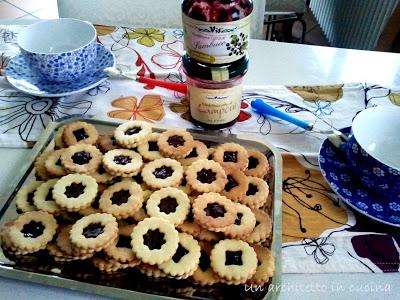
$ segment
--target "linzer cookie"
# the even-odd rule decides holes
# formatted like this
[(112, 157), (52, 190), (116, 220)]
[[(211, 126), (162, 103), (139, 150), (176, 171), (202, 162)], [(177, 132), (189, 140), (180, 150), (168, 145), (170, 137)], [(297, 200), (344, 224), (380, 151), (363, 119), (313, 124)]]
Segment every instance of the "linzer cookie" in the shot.
[(199, 159), (189, 166), (186, 172), (186, 179), (191, 188), (195, 191), (200, 193), (209, 192), (218, 192), (222, 191), (224, 187), (227, 182), (227, 178), (224, 169), (217, 163), (215, 161), (203, 159)]
[(94, 178), (87, 175), (81, 174), (70, 174), (63, 177), (57, 181), (53, 188), (53, 197), (57, 204), (64, 209), (68, 211), (79, 211), (80, 209), (88, 207), (92, 203), (95, 198), (97, 194), (97, 190), (98, 186)]
[(119, 146), (114, 136), (115, 135), (111, 133), (109, 134), (100, 134), (97, 141), (97, 145), (99, 149), (102, 153), (105, 153), (111, 150), (117, 149), (120, 147)]
[(183, 158), (179, 160), (182, 165), (185, 166), (189, 166), (194, 162), (200, 159), (207, 159), (208, 155), (208, 150), (205, 144), (199, 141), (194, 141), (193, 143), (193, 147), (189, 154), (187, 155)]
[(150, 217), (157, 217), (162, 218), (167, 220), (174, 225), (178, 225), (184, 222), (189, 211), (190, 207), (190, 201), (187, 195), (183, 192), (177, 188), (167, 187), (168, 188), (163, 188), (157, 191), (153, 192), (147, 202), (146, 207), (147, 212)]
[(56, 132), (54, 136), (55, 149), (60, 149), (65, 147), (64, 141), (63, 140), (63, 136), (65, 125), (64, 125), (60, 127), (59, 127)]
[(161, 264), (159, 264), (159, 268), (164, 272), (172, 276), (192, 275), (198, 266), (200, 257), (201, 251), (200, 247), (198, 243), (191, 235), (184, 233), (179, 233), (179, 240), (178, 247), (175, 253), (171, 259)]
[(46, 180), (50, 178), (50, 176), (47, 171), (45, 165), (45, 163), (48, 157), (52, 152), (50, 151), (45, 151), (35, 160), (35, 164), (34, 164), (36, 172), (36, 176), (38, 180)]
[(61, 160), (61, 156), (65, 150), (66, 149), (61, 149), (57, 150), (53, 151), (55, 152), (50, 153), (45, 162), (45, 167), (47, 172), (51, 178), (57, 177), (61, 177), (67, 174), (67, 173), (63, 166), (62, 165)]
[(234, 143), (226, 143), (218, 146), (213, 154), (213, 159), (220, 164), (223, 168), (230, 169), (235, 169), (243, 171), (247, 168), (248, 162), (248, 157), (247, 150), (242, 146), (238, 144)]
[(102, 184), (109, 184), (113, 181), (116, 176), (114, 176), (108, 173), (107, 172), (104, 168), (101, 162), (97, 169), (92, 173), (89, 175), (91, 176), (95, 179), (97, 183)]
[(246, 175), (255, 177), (264, 178), (267, 173), (268, 173), (269, 169), (269, 164), (267, 159), (265, 155), (259, 151), (255, 150), (247, 150), (248, 156), (248, 164), (246, 170), (244, 171)]
[(140, 261), (136, 257), (132, 250), (131, 241), (131, 234), (135, 225), (125, 225), (119, 227), (118, 237), (116, 239), (112, 244), (104, 249), (104, 251), (108, 256), (117, 261), (123, 263), (136, 261), (139, 265)]
[(35, 211), (36, 209), (33, 198), (34, 198), (34, 194), (36, 190), (43, 182), (39, 181), (32, 181), (21, 188), (18, 192), (15, 198), (16, 208), (17, 208), (17, 212), (22, 213), (31, 211)]
[(211, 266), (211, 262), (210, 257), (213, 246), (211, 243), (204, 242), (200, 242), (201, 254), (198, 267), (192, 275), (192, 279), (198, 284), (202, 286), (208, 285), (212, 285), (220, 281), (220, 277), (215, 273)]
[(166, 220), (152, 217), (153, 218), (147, 218), (139, 223), (135, 226), (131, 235), (132, 240), (131, 244), (133, 250), (138, 258), (139, 258), (144, 262), (152, 265), (156, 264), (160, 264), (172, 258), (178, 248), (179, 236), (173, 225)]
[(125, 149), (114, 149), (104, 154), (103, 159), (103, 165), (106, 171), (112, 175), (117, 176), (127, 177), (131, 177), (138, 174), (143, 164), (142, 157), (136, 152), (131, 150)]
[(114, 133), (114, 136), (118, 144), (126, 148), (133, 148), (147, 141), (150, 137), (152, 130), (151, 126), (149, 123), (138, 121), (130, 121), (122, 124), (117, 127)]
[(266, 283), (273, 275), (275, 268), (274, 257), (271, 251), (267, 248), (257, 245), (251, 245), (255, 251), (257, 256), (258, 264), (255, 274), (248, 280), (248, 284), (252, 284), (259, 285)]
[(139, 209), (139, 210), (134, 213), (132, 217), (136, 222), (139, 222), (143, 220), (148, 217), (149, 217), (147, 213), (146, 207), (147, 201), (150, 197), (152, 193), (152, 191), (150, 190), (143, 190), (143, 201), (142, 205)]
[(95, 127), (89, 123), (83, 122), (75, 122), (70, 124), (69, 124), (64, 127), (63, 136), (63, 141), (66, 146), (70, 146), (78, 143), (89, 144), (95, 144), (98, 138), (98, 133)]
[(196, 198), (193, 204), (193, 213), (195, 221), (205, 228), (212, 230), (216, 228), (222, 228), (233, 224), (236, 217), (236, 210), (233, 202), (227, 198), (217, 193), (206, 193), (201, 195)]
[(82, 144), (77, 144), (68, 147), (61, 155), (61, 162), (62, 166), (66, 169), (68, 173), (82, 173), (87, 174), (94, 173), (98, 168), (101, 163), (102, 159), (102, 155), (100, 151), (96, 147), (92, 145)]
[(242, 280), (246, 280), (252, 277), (256, 271), (258, 262), (256, 253), (252, 247), (244, 241), (238, 240), (222, 240), (216, 244), (211, 252), (211, 265), (214, 271), (221, 277), (229, 281), (241, 282)]
[(259, 208), (263, 206), (266, 202), (268, 197), (269, 192), (269, 188), (267, 183), (262, 179), (257, 177), (248, 177), (249, 183), (248, 188), (245, 195), (241, 201), (242, 203), (247, 205), (252, 208)]
[(109, 245), (114, 241), (118, 234), (118, 225), (115, 218), (112, 215), (103, 213), (96, 213), (82, 218), (75, 223), (72, 227), (70, 231), (70, 238), (73, 245), (82, 250), (91, 251), (99, 251)]
[(24, 251), (26, 253), (33, 253), (45, 248), (47, 243), (51, 241), (56, 232), (57, 226), (57, 222), (51, 214), (41, 211), (33, 211), (31, 212), (27, 212), (19, 216), (12, 224), (9, 228), (8, 236), (12, 245), (14, 246), (16, 250)]
[(253, 209), (255, 210), (252, 210), (256, 218), (256, 222), (254, 230), (247, 236), (243, 239), (246, 241), (250, 243), (258, 243), (262, 242), (266, 240), (271, 236), (272, 228), (272, 221), (269, 215), (263, 211), (258, 209)]
[(256, 218), (254, 214), (251, 209), (244, 205), (235, 202), (235, 207), (237, 211), (236, 217), (234, 222), (235, 223), (222, 230), (225, 235), (231, 238), (238, 239), (242, 239), (244, 238), (253, 231), (256, 223)]
[(193, 147), (194, 140), (191, 134), (185, 130), (177, 129), (172, 129), (161, 133), (159, 137), (157, 142), (158, 144), (159, 150), (164, 156), (177, 159), (181, 159), (188, 155), (191, 151)]
[(160, 134), (159, 133), (155, 133), (153, 132), (150, 136), (149, 140), (139, 145), (138, 146), (138, 151), (146, 161), (152, 161), (157, 159), (164, 158), (163, 157), (160, 152), (158, 146), (157, 141)]
[(246, 193), (248, 189), (249, 180), (248, 179), (246, 175), (241, 171), (234, 169), (230, 169), (225, 171), (227, 178), (227, 182), (224, 187), (224, 188), (221, 192), (221, 194), (232, 200), (237, 202), (242, 200)]
[(157, 189), (165, 187), (177, 187), (181, 181), (183, 174), (183, 169), (181, 165), (178, 161), (168, 158), (161, 158), (148, 163), (144, 166), (141, 173), (143, 180), (149, 187), (153, 189)]
[(111, 214), (118, 219), (124, 219), (133, 216), (135, 212), (139, 210), (142, 205), (143, 199), (142, 190), (140, 186), (136, 183), (130, 180), (124, 180), (111, 186), (104, 190), (101, 196), (99, 203), (99, 207), (103, 212)]
[(56, 203), (53, 197), (52, 193), (54, 186), (58, 180), (59, 179), (53, 179), (46, 182), (45, 182), (38, 186), (34, 194), (33, 201), (34, 204), (37, 209), (40, 210), (53, 214), (58, 214), (62, 212), (62, 208)]

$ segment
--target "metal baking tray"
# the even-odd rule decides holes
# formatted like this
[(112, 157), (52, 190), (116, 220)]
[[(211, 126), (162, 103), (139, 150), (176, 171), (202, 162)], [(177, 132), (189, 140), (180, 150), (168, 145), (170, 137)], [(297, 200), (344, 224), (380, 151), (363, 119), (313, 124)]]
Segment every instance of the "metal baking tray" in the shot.
[[(268, 177), (268, 181), (273, 202), (270, 213), (273, 220), (273, 229), (270, 247), (275, 257), (275, 272), (270, 282), (261, 289), (254, 286), (251, 290), (249, 286), (231, 286), (220, 284), (208, 287), (199, 287), (189, 280), (177, 280), (165, 278), (150, 278), (133, 269), (110, 274), (101, 273), (88, 262), (55, 263), (48, 255), (28, 255), (22, 260), (14, 260), (7, 257), (0, 248), (0, 276), (21, 280), (60, 287), (117, 298), (165, 299), (169, 298), (204, 299), (274, 299), (278, 297), (281, 279), (282, 195), (282, 161), (280, 153), (266, 141), (247, 136), (245, 137), (230, 135), (220, 132), (189, 129), (195, 139), (201, 140), (211, 144), (230, 142), (236, 142), (247, 148), (253, 148), (265, 153), (273, 170)], [(76, 121), (83, 121), (93, 124), (100, 133), (113, 131), (121, 122), (97, 119), (93, 117), (73, 116), (49, 124), (30, 153), (11, 186), (0, 212), (0, 225), (17, 216), (14, 197), (26, 180), (34, 176), (34, 162), (36, 157), (52, 145), (55, 133), (60, 126)], [(160, 132), (167, 129), (155, 127), (154, 131)]]

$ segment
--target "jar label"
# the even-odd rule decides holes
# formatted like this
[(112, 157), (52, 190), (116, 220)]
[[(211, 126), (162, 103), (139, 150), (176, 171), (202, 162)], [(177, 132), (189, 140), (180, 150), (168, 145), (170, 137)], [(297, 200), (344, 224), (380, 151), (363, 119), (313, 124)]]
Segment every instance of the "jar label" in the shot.
[(190, 56), (199, 61), (211, 64), (220, 64), (232, 62), (237, 60), (244, 56), (248, 46), (250, 27), (251, 15), (239, 20), (230, 22), (207, 22), (195, 20), (183, 14), (183, 23), (185, 44), (186, 50)]
[(242, 85), (238, 85), (233, 87), (225, 89), (207, 89), (191, 86), (188, 89), (189, 93), (190, 111), (192, 117), (196, 120), (203, 123), (213, 125), (225, 124), (237, 118), (240, 112)]

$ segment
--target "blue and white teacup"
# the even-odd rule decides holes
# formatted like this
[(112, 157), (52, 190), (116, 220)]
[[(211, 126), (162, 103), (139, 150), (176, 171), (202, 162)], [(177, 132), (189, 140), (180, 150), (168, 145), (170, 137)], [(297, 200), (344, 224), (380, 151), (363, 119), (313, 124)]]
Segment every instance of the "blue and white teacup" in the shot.
[(96, 47), (96, 31), (93, 25), (87, 22), (75, 19), (65, 18), (43, 21), (33, 24), (22, 30), (17, 37), (17, 42), (21, 50), (22, 55), (31, 68), (45, 79), (52, 82), (65, 82), (77, 80), (89, 69), (97, 54)]
[(359, 182), (369, 190), (382, 197), (382, 201), (389, 199), (398, 203), (400, 208), (400, 108), (395, 106), (380, 106), (367, 109), (361, 112), (354, 118), (349, 139), (346, 143), (341, 144), (340, 147), (345, 153), (352, 173)]

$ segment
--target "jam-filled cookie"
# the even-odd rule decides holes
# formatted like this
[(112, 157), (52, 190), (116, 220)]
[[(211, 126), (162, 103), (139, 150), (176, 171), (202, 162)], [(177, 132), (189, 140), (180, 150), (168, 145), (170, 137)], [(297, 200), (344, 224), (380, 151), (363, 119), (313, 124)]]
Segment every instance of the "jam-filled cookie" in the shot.
[(113, 133), (108, 133), (110, 134), (100, 134), (98, 139), (97, 142), (98, 149), (103, 153), (105, 153), (112, 150), (120, 148), (115, 138)]
[(133, 219), (137, 222), (139, 222), (143, 220), (148, 217), (147, 211), (146, 207), (147, 201), (150, 197), (153, 191), (149, 190), (143, 190), (143, 201), (142, 205), (139, 209), (139, 210), (135, 212), (132, 216)]
[(57, 214), (61, 213), (61, 208), (55, 201), (53, 197), (52, 193), (54, 186), (58, 180), (59, 179), (52, 179), (45, 182), (38, 186), (34, 194), (33, 201), (34, 205), (36, 206), (38, 210), (40, 210), (53, 214)]
[(122, 263), (117, 261), (113, 259), (100, 256), (94, 256), (91, 260), (92, 264), (98, 269), (102, 272), (109, 273), (113, 273), (121, 269), (127, 268), (132, 266), (129, 263), (127, 264)]
[(102, 185), (98, 185), (98, 189), (97, 194), (95, 198), (88, 207), (79, 210), (79, 214), (83, 216), (85, 216), (96, 213), (102, 213), (102, 211), (100, 208), (100, 199), (103, 192), (108, 186)]
[(189, 211), (190, 207), (190, 201), (187, 195), (183, 192), (177, 188), (167, 187), (154, 192), (152, 194), (148, 200), (146, 205), (146, 209), (149, 216), (162, 218), (167, 220), (174, 225), (178, 225), (184, 222)]
[(92, 145), (82, 144), (78, 144), (67, 147), (61, 156), (61, 160), (62, 166), (66, 169), (68, 173), (80, 173), (89, 174), (95, 172), (98, 168), (101, 163), (102, 159), (102, 154), (96, 147)]
[(238, 144), (234, 143), (226, 143), (218, 146), (213, 154), (213, 159), (220, 164), (223, 168), (230, 169), (235, 169), (243, 171), (247, 168), (248, 162), (248, 157), (247, 150), (242, 146)]
[(143, 180), (150, 188), (155, 189), (159, 189), (165, 187), (177, 187), (180, 183), (182, 179), (183, 173), (183, 169), (181, 165), (178, 161), (168, 158), (162, 158), (150, 162), (146, 164), (143, 168), (141, 173)]
[(153, 132), (150, 136), (149, 140), (139, 145), (137, 149), (140, 154), (142, 155), (144, 159), (148, 161), (152, 161), (158, 159), (163, 158), (163, 157), (159, 150), (157, 142), (158, 139), (160, 134), (158, 133)]
[(37, 189), (43, 182), (41, 181), (32, 181), (22, 187), (18, 192), (15, 199), (16, 199), (16, 204), (17, 212), (20, 213), (28, 212), (37, 210), (34, 204), (34, 194)]
[(111, 214), (118, 219), (124, 219), (133, 216), (134, 213), (139, 210), (142, 205), (143, 199), (142, 190), (140, 186), (136, 183), (132, 181), (128, 180), (123, 180), (107, 188), (102, 194), (99, 202), (100, 208), (103, 212)]
[(97, 169), (92, 173), (89, 175), (91, 176), (95, 179), (97, 183), (102, 184), (109, 184), (113, 181), (116, 176), (114, 176), (108, 173), (107, 172), (102, 164), (103, 163), (100, 163)]
[(68, 211), (79, 211), (80, 209), (88, 207), (92, 203), (95, 198), (97, 194), (98, 185), (94, 178), (87, 175), (81, 174), (70, 174), (63, 177), (57, 181), (53, 188), (53, 197), (57, 204), (64, 209)]
[(52, 240), (57, 228), (57, 222), (51, 214), (41, 211), (33, 211), (31, 212), (27, 212), (19, 216), (12, 224), (9, 228), (9, 232), (8, 235), (13, 246), (18, 250), (26, 251), (24, 253), (33, 253), (45, 248), (48, 242)]
[(103, 213), (97, 213), (87, 216), (83, 217), (75, 223), (72, 227), (70, 231), (70, 238), (73, 245), (82, 250), (91, 251), (99, 251), (109, 245), (114, 241), (118, 234), (118, 225), (116, 219), (112, 215)]
[(175, 253), (171, 259), (161, 264), (159, 264), (159, 268), (166, 273), (172, 276), (192, 275), (198, 266), (200, 257), (201, 251), (200, 247), (198, 243), (191, 235), (184, 233), (179, 233), (179, 240), (178, 247)]
[(63, 133), (63, 141), (66, 146), (70, 146), (78, 143), (89, 144), (95, 144), (98, 138), (98, 133), (95, 127), (89, 123), (83, 122), (75, 122), (65, 126)]
[(263, 211), (258, 209), (254, 209), (252, 210), (256, 218), (256, 223), (254, 229), (249, 235), (244, 238), (244, 240), (250, 243), (258, 243), (263, 242), (268, 239), (271, 235), (272, 229), (272, 221), (269, 215)]
[(194, 141), (193, 143), (193, 147), (189, 154), (187, 155), (183, 158), (179, 160), (182, 165), (185, 166), (189, 166), (194, 162), (200, 159), (207, 159), (208, 157), (208, 150), (205, 144), (199, 141)]
[(146, 122), (138, 121), (129, 121), (118, 126), (114, 132), (114, 136), (118, 144), (125, 148), (133, 148), (145, 142), (149, 139), (152, 132), (152, 129), (150, 124)]
[(176, 159), (181, 159), (188, 155), (191, 151), (193, 147), (194, 140), (191, 134), (185, 130), (181, 129), (172, 129), (161, 133), (157, 141), (158, 145), (160, 151), (164, 156)]
[(214, 230), (217, 228), (221, 228), (226, 227), (234, 223), (236, 216), (237, 212), (233, 202), (227, 198), (217, 193), (205, 193), (195, 198), (193, 205), (193, 214), (195, 221), (204, 227), (210, 230)]
[(135, 226), (131, 235), (132, 240), (131, 245), (133, 250), (138, 258), (139, 258), (145, 263), (153, 265), (162, 263), (169, 260), (175, 253), (178, 247), (179, 238), (178, 234), (173, 225), (166, 220), (160, 218), (150, 217), (152, 218), (147, 218), (140, 222)]
[(246, 175), (241, 171), (234, 169), (230, 169), (225, 171), (227, 178), (227, 182), (224, 187), (224, 188), (221, 192), (221, 194), (232, 200), (237, 202), (242, 200), (248, 188), (249, 181)]
[[(59, 249), (56, 249), (60, 251), (64, 254), (64, 257), (70, 259), (74, 257), (80, 257), (78, 258), (86, 257), (86, 255), (79, 255), (79, 253), (74, 247), (70, 239), (70, 232), (72, 228), (72, 224), (68, 224), (68, 225), (61, 226), (58, 235), (56, 239), (56, 244)], [(56, 250), (53, 246), (51, 251), (56, 252)], [(55, 252), (55, 256), (59, 256), (61, 255), (57, 255)]]
[(249, 183), (248, 188), (245, 195), (241, 201), (243, 204), (247, 205), (252, 208), (259, 208), (263, 206), (266, 202), (268, 197), (269, 192), (269, 188), (267, 182), (264, 180), (260, 178), (256, 177), (252, 177), (248, 176)]
[(230, 238), (241, 239), (245, 237), (254, 230), (256, 222), (256, 218), (254, 214), (251, 209), (244, 205), (238, 203), (234, 203), (235, 207), (237, 211), (236, 218), (233, 224), (229, 226), (223, 230), (224, 234)]
[(248, 164), (246, 170), (244, 171), (246, 175), (255, 177), (264, 178), (267, 173), (268, 173), (269, 169), (269, 164), (267, 159), (265, 155), (259, 151), (255, 150), (247, 150), (248, 156)]
[(198, 284), (202, 286), (212, 285), (220, 281), (220, 277), (214, 271), (211, 266), (211, 262), (210, 258), (213, 247), (212, 243), (204, 242), (200, 242), (199, 244), (201, 248), (201, 253), (198, 267), (192, 275), (192, 279)]
[(64, 168), (61, 161), (61, 157), (65, 150), (66, 149), (58, 149), (51, 153), (50, 153), (45, 162), (45, 167), (47, 172), (51, 178), (58, 177), (56, 178), (61, 177), (67, 174), (67, 172)]
[(104, 252), (110, 257), (115, 260), (123, 263), (137, 261), (138, 265), (140, 262), (136, 257), (132, 250), (131, 241), (131, 234), (135, 225), (125, 225), (119, 227), (118, 237), (116, 239), (112, 244), (104, 249)]
[(64, 125), (60, 127), (56, 130), (55, 136), (54, 134), (54, 139), (55, 149), (60, 149), (65, 147), (64, 140), (63, 142), (63, 137), (64, 129), (66, 125)]
[(51, 178), (46, 169), (45, 164), (46, 161), (48, 157), (52, 152), (53, 151), (46, 151), (41, 154), (41, 155), (37, 157), (34, 164), (36, 172), (36, 176), (38, 180), (46, 180), (50, 178)]
[(214, 271), (221, 277), (230, 281), (242, 281), (251, 278), (256, 272), (258, 262), (256, 253), (252, 247), (244, 241), (238, 240), (230, 240), (222, 240), (216, 244), (211, 252), (211, 265)]
[(186, 173), (186, 179), (191, 188), (195, 191), (200, 193), (209, 192), (218, 192), (222, 191), (224, 187), (227, 182), (227, 178), (224, 169), (217, 163), (215, 161), (203, 159), (199, 159), (187, 168)]
[(143, 164), (142, 157), (136, 152), (131, 150), (125, 149), (114, 149), (104, 154), (103, 159), (103, 165), (106, 171), (112, 175), (117, 176), (127, 177), (131, 177), (138, 174)]
[(248, 284), (261, 285), (267, 282), (273, 275), (275, 268), (274, 256), (271, 251), (267, 248), (257, 245), (251, 245), (255, 251), (257, 256), (258, 264), (255, 274), (248, 280)]

